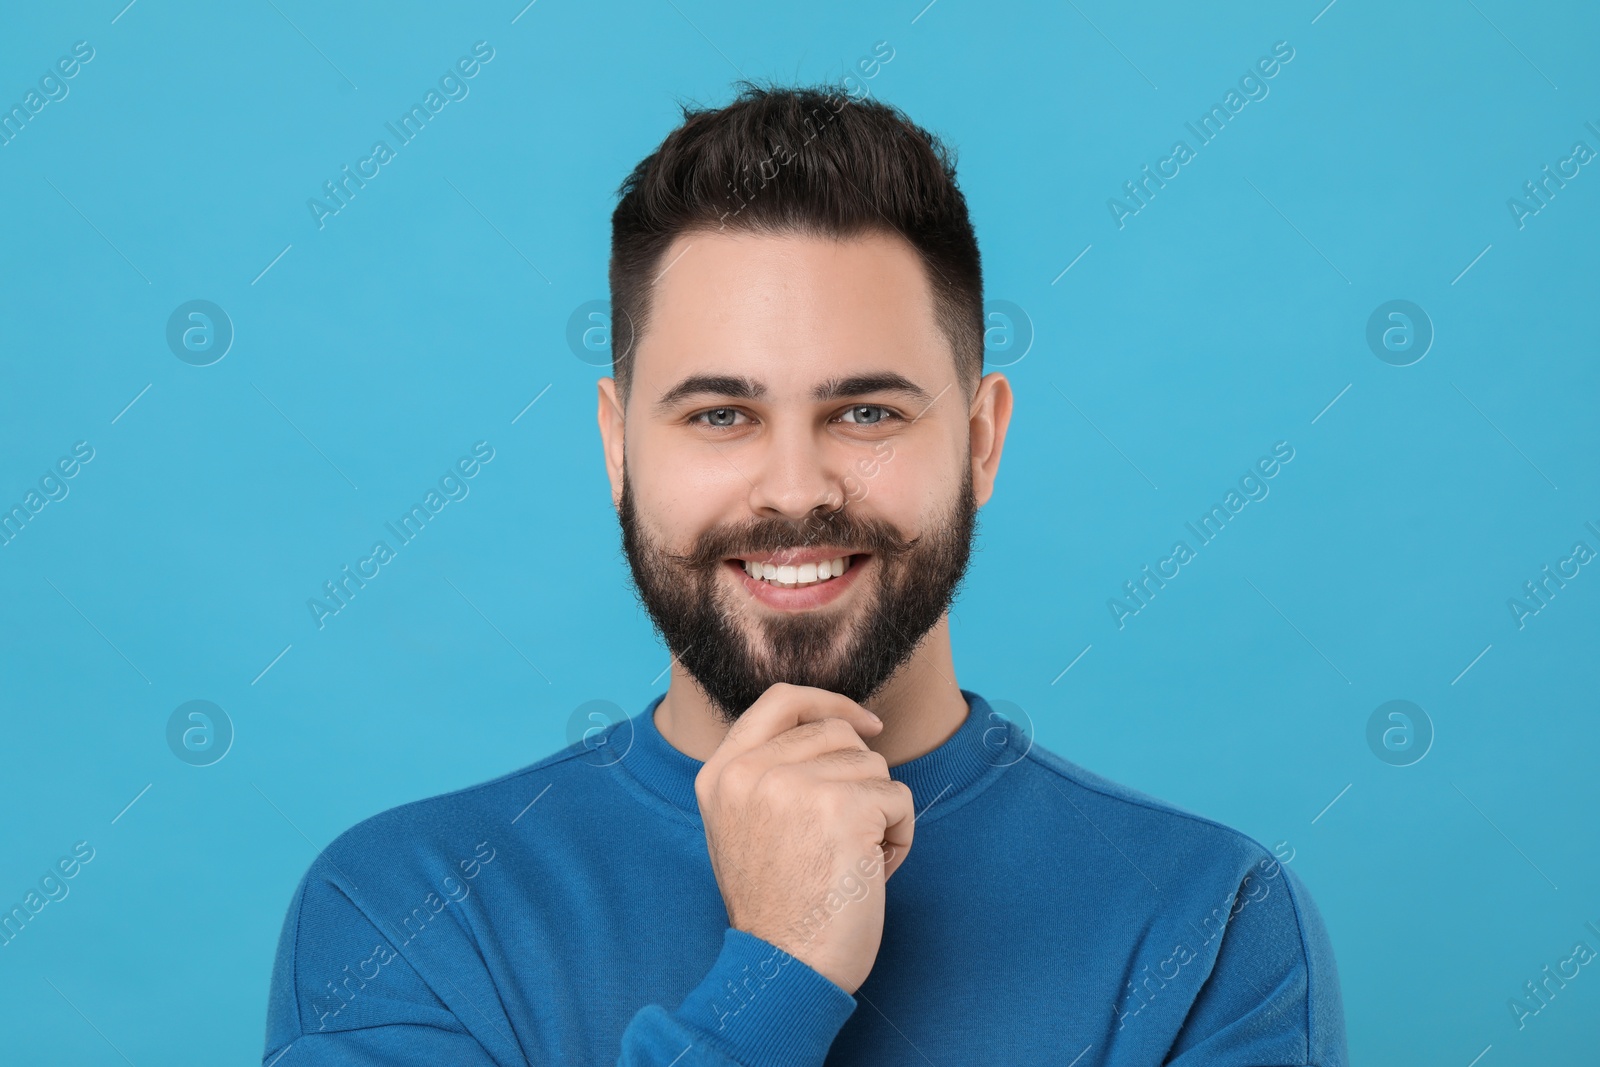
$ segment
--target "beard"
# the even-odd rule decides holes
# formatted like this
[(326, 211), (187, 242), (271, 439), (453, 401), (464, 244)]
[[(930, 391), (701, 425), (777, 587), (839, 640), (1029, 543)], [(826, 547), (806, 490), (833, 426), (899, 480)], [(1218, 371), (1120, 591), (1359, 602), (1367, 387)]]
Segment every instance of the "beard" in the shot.
[[(623, 483), (618, 518), (637, 596), (668, 648), (729, 725), (773, 685), (782, 682), (825, 689), (861, 703), (871, 699), (912, 656), (925, 635), (946, 613), (966, 572), (978, 519), (969, 463), (965, 466), (960, 489), (947, 513), (927, 531), (908, 540), (884, 520), (854, 514), (847, 504), (800, 525), (774, 518), (715, 527), (699, 536), (686, 554), (666, 550), (640, 526), (624, 463)], [(873, 572), (855, 577), (855, 587), (833, 604), (805, 611), (782, 612), (757, 604), (749, 593), (719, 576), (729, 558), (815, 545), (841, 546), (849, 554), (867, 553)]]

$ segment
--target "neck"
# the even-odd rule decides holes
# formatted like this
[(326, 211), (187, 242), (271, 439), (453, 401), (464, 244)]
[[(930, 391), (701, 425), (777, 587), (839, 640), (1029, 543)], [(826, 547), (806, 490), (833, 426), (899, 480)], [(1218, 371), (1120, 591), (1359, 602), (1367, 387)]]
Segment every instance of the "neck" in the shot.
[[(862, 705), (884, 720), (884, 729), (875, 737), (866, 740), (867, 747), (882, 754), (891, 767), (927, 754), (951, 737), (965, 720), (969, 709), (956, 681), (946, 614), (925, 636), (909, 659), (874, 698)], [(676, 750), (705, 763), (718, 747), (730, 727), (674, 657), (668, 692), (655, 711), (654, 722), (659, 732)]]

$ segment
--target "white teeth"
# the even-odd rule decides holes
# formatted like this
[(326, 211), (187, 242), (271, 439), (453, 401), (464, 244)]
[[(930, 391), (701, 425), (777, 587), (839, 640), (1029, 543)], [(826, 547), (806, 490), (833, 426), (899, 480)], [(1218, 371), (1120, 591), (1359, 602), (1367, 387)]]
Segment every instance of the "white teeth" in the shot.
[(753, 577), (787, 588), (804, 587), (842, 575), (848, 567), (850, 557), (840, 557), (830, 560), (796, 566), (742, 561), (745, 571)]

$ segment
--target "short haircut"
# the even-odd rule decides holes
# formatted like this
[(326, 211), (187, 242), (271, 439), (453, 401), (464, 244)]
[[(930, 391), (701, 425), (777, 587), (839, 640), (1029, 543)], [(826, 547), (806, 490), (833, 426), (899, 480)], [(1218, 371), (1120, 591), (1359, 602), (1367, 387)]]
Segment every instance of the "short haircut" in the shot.
[(954, 355), (958, 379), (970, 400), (982, 375), (984, 351), (983, 287), (980, 254), (964, 197), (956, 182), (954, 151), (893, 106), (831, 86), (764, 88), (744, 79), (735, 101), (717, 110), (680, 105), (684, 120), (623, 181), (612, 220), (612, 250), (609, 268), (612, 309), (613, 375), (624, 407), (631, 385), (633, 348), (649, 327), (654, 282), (669, 244), (682, 234), (700, 231), (849, 238), (879, 234), (900, 235), (916, 250), (929, 281), (937, 322)]

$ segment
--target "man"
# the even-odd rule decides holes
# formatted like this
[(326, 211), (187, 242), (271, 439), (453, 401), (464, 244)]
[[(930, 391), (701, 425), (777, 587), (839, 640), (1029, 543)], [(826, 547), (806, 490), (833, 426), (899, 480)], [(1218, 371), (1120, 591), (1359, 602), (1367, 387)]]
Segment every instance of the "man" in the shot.
[(674, 655), (670, 685), (640, 713), (502, 779), (380, 813), (337, 838), (311, 866), (289, 908), (274, 973), (264, 1063), (303, 1064), (807, 1064), (1344, 1065), (1346, 1037), (1330, 939), (1302, 883), (1254, 840), (1083, 771), (1040, 747), (955, 679), (947, 611), (966, 570), (977, 509), (993, 495), (1013, 400), (1005, 377), (983, 373), (982, 281), (977, 244), (947, 150), (893, 107), (815, 90), (746, 89), (728, 108), (693, 112), (626, 181), (613, 220), (614, 377), (599, 380), (598, 421), (624, 548), (639, 597)]

